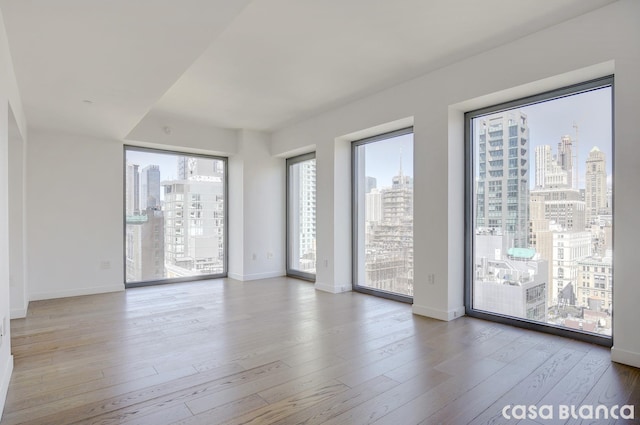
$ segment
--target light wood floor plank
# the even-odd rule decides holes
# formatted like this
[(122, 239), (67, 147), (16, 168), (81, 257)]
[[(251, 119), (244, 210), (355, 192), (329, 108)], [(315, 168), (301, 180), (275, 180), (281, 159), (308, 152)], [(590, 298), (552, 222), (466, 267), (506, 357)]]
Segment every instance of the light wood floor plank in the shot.
[(634, 403), (640, 413), (640, 371), (610, 362), (610, 350), (567, 339), (466, 317), (448, 323), (413, 315), (409, 305), (358, 293), (331, 294), (317, 291), (307, 282), (286, 278), (273, 278), (248, 283), (225, 279), (133, 289), (124, 292), (31, 302), (26, 318), (11, 321), (12, 349), (14, 368), (1, 425), (135, 424), (139, 425), (289, 424), (359, 425), (363, 424), (502, 423), (499, 412), (505, 403), (540, 404), (604, 403), (608, 405)]

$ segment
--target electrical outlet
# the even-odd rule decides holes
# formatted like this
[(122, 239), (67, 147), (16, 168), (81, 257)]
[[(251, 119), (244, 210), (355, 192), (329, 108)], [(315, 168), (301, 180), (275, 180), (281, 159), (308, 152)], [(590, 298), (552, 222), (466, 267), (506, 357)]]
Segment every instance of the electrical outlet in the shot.
[(428, 283), (432, 285), (436, 284), (435, 283), (435, 274), (431, 273), (432, 274), (428, 274)]
[(111, 268), (111, 262), (108, 260), (102, 260), (100, 263), (100, 268), (103, 270), (107, 270)]
[(266, 254), (266, 258), (268, 259), (272, 259), (273, 257), (273, 253), (271, 252), (267, 252)]

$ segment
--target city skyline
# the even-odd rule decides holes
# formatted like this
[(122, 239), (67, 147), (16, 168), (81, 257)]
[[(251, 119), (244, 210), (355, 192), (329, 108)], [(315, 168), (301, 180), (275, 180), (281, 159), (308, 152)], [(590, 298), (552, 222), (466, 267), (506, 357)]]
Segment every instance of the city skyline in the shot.
[[(611, 88), (600, 88), (526, 106), (522, 106), (473, 117), (474, 209), (474, 252), (473, 305), (475, 309), (606, 335), (611, 335), (613, 272), (611, 260), (613, 223), (611, 206), (612, 182)], [(587, 121), (588, 125), (580, 126), (578, 119)]]
[[(564, 97), (516, 108), (527, 116), (530, 128), (529, 137), (529, 160), (533, 163), (536, 147), (546, 145), (551, 146), (553, 153), (557, 155), (557, 146), (563, 136), (569, 135), (574, 143), (576, 134), (573, 125), (578, 125), (577, 163), (578, 187), (584, 189), (585, 161), (592, 148), (596, 147), (604, 153), (607, 161), (606, 168), (608, 188), (611, 188), (613, 163), (612, 140), (611, 100), (612, 92), (610, 87), (605, 87)], [(474, 120), (474, 143), (477, 143), (478, 132), (476, 127), (480, 120)], [(474, 156), (475, 163), (474, 167), (476, 179), (478, 178), (478, 157)], [(530, 189), (535, 189), (535, 177), (531, 175), (529, 181)]]

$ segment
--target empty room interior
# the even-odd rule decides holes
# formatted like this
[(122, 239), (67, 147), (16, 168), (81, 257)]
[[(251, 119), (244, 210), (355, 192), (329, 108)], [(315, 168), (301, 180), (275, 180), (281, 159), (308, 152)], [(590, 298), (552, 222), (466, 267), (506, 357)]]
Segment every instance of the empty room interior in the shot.
[(447, 1), (283, 0), (0, 0), (0, 424), (339, 424), (638, 423), (640, 414), (640, 286), (635, 268), (640, 238), (640, 138), (637, 124), (640, 99), (640, 0)]

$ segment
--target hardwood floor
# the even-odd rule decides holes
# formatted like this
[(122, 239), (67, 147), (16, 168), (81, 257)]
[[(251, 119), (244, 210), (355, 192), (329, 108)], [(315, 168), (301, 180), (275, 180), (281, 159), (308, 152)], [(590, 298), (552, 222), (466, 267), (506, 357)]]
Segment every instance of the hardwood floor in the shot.
[[(32, 302), (26, 319), (11, 320), (12, 347), (15, 365), (1, 425), (26, 424), (289, 424), (476, 424), (519, 423), (501, 416), (505, 405), (635, 405), (636, 417), (640, 417), (640, 370), (611, 362), (608, 348), (465, 317), (447, 323), (412, 315), (409, 305), (357, 293), (331, 294), (315, 291), (311, 284), (294, 279), (278, 278), (244, 283), (227, 279), (132, 289), (125, 292)], [(522, 420), (520, 424), (580, 423), (579, 420)], [(613, 420), (587, 423), (635, 423)]]

